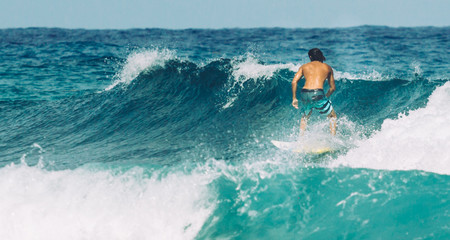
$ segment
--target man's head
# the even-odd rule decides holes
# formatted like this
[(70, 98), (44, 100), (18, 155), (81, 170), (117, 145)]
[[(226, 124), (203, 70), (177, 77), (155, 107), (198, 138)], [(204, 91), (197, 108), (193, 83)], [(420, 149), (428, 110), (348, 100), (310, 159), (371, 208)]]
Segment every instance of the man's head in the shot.
[(309, 50), (308, 54), (311, 61), (318, 61), (322, 62), (326, 60), (326, 59), (323, 55), (323, 54), (320, 49), (316, 48), (312, 48), (314, 49)]

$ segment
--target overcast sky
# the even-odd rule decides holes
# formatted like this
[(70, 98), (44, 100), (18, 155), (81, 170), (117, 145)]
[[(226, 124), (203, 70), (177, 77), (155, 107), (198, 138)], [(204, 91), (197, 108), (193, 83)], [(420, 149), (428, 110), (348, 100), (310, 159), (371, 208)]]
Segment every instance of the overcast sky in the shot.
[(152, 28), (168, 28), (172, 29), (193, 28), (225, 28), (276, 27), (299, 28), (326, 27), (344, 27), (364, 25), (407, 26), (450, 26), (450, 0), (300, 0), (0, 0), (0, 28), (31, 27), (51, 27), (74, 28), (103, 29)]

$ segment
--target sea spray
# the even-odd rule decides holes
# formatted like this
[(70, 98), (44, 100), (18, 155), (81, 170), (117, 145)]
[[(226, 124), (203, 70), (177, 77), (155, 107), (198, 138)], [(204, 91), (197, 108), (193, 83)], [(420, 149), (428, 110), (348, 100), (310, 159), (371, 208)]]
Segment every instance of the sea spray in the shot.
[(84, 238), (107, 239), (145, 239), (149, 238), (168, 239), (193, 239), (199, 231), (215, 207), (214, 196), (207, 191), (207, 186), (211, 178), (203, 173), (185, 173), (176, 171), (165, 174), (158, 171), (150, 172), (142, 168), (136, 167), (123, 172), (115, 170), (97, 170), (91, 167), (59, 171), (47, 171), (38, 167), (32, 167), (23, 164), (6, 166), (0, 170), (0, 179), (5, 179), (0, 184), (0, 214), (0, 222), (2, 226), (0, 230), (0, 238), (5, 239), (80, 239)]
[(437, 88), (429, 98), (429, 101), (426, 107), (409, 112), (399, 114), (397, 119), (386, 119), (381, 127), (381, 129), (375, 133), (369, 139), (360, 141), (357, 147), (351, 150), (345, 155), (340, 157), (331, 164), (335, 166), (340, 165), (355, 167), (395, 170), (421, 170), (444, 174), (450, 174), (449, 162), (450, 160), (450, 129), (448, 123), (450, 120), (450, 112), (444, 107), (450, 100), (450, 83), (448, 82), (444, 85)]

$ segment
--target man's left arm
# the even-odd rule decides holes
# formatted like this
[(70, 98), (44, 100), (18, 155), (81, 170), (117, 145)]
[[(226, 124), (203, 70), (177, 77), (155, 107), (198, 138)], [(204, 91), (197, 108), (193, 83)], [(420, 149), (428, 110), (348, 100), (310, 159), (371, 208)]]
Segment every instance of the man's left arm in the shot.
[(330, 66), (330, 71), (328, 79), (328, 82), (330, 87), (326, 95), (327, 98), (329, 98), (332, 93), (336, 90), (335, 82), (332, 68)]

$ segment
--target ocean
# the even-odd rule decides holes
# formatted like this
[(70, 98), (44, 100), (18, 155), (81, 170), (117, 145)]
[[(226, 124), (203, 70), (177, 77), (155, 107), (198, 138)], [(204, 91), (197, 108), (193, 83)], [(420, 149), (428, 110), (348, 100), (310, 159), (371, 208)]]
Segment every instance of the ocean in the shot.
[[(256, 28), (252, 29), (190, 29), (180, 30), (158, 29), (100, 30), (37, 28), (0, 29), (0, 239), (410, 239), (450, 239), (450, 27), (393, 28), (378, 26), (361, 26), (351, 28), (313, 29)], [(292, 107), (291, 81), (300, 66), (308, 62), (307, 50), (320, 47), (334, 72), (337, 90), (330, 98), (338, 117), (336, 137), (330, 137), (327, 118), (316, 113), (312, 114), (305, 136), (299, 137), (300, 111)], [(321, 154), (296, 153), (276, 148), (270, 141), (302, 141), (302, 139), (331, 139), (340, 145), (335, 151)]]

